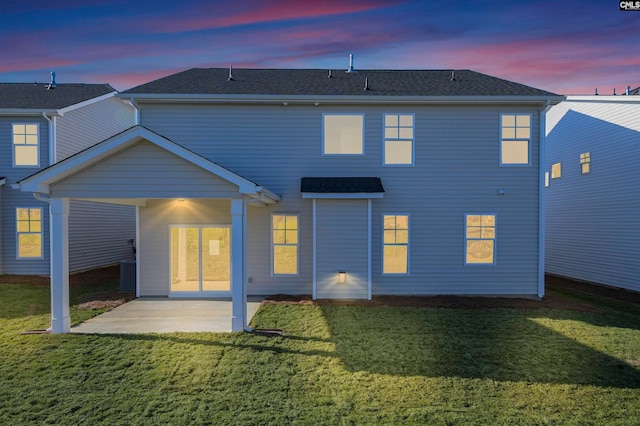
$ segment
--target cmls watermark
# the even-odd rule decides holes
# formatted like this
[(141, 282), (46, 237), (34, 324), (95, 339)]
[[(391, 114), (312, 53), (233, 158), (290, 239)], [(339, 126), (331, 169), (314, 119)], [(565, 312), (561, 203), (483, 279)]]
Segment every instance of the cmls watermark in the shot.
[(640, 11), (640, 1), (621, 1), (620, 4), (620, 10), (631, 11)]

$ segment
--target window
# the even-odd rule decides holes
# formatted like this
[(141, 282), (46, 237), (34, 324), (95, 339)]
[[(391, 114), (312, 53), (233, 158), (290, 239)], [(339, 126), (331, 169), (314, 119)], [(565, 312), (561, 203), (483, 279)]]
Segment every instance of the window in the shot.
[(298, 222), (298, 215), (274, 214), (272, 217), (272, 269), (273, 275), (298, 275), (298, 247), (299, 243)]
[(384, 114), (384, 165), (413, 165), (414, 130), (414, 118), (413, 114)]
[(42, 208), (16, 208), (17, 250), (17, 258), (43, 258), (42, 237)]
[(561, 178), (561, 163), (554, 163), (553, 165), (552, 163), (551, 174), (551, 178), (554, 179)]
[(364, 114), (323, 114), (323, 153), (327, 155), (364, 155), (363, 131), (364, 121)]
[(474, 215), (468, 214), (466, 217), (466, 241), (465, 264), (495, 264), (495, 249), (496, 227), (496, 215)]
[(531, 118), (529, 114), (501, 114), (501, 132), (500, 165), (530, 165), (530, 159)]
[(550, 174), (549, 172), (545, 172), (545, 187), (549, 187), (550, 179)]
[(13, 132), (13, 166), (30, 166), (39, 167), (39, 154), (38, 143), (39, 139), (38, 132), (38, 124), (13, 124), (12, 128)]
[(383, 274), (408, 274), (409, 236), (409, 215), (383, 215)]
[(580, 154), (581, 174), (586, 174), (590, 173), (590, 153), (588, 152), (586, 153)]

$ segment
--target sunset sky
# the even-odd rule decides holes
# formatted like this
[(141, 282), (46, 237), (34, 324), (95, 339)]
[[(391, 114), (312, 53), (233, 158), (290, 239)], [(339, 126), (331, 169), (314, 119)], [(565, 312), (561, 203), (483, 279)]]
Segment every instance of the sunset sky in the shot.
[(56, 71), (58, 82), (109, 83), (120, 91), (191, 67), (329, 68), (347, 69), (349, 52), (354, 54), (356, 69), (470, 69), (562, 94), (593, 94), (596, 87), (600, 94), (622, 93), (628, 84), (632, 88), (640, 86), (640, 11), (619, 11), (619, 1), (607, 0), (500, 1), (356, 0), (90, 0), (19, 0), (4, 3), (0, 19), (0, 82), (47, 82), (51, 71)]

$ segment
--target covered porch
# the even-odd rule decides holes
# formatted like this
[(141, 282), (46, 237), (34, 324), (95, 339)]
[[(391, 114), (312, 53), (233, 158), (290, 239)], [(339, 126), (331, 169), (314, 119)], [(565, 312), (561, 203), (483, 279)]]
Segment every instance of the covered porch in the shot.
[[(50, 329), (54, 333), (71, 333), (69, 313), (69, 256), (68, 252), (69, 200), (74, 199), (136, 206), (137, 237), (136, 280), (136, 293), (138, 297), (148, 295), (199, 298), (226, 297), (231, 298), (227, 305), (202, 305), (220, 308), (221, 316), (227, 311), (230, 319), (230, 331), (238, 332), (248, 328), (246, 279), (247, 206), (263, 206), (278, 202), (280, 197), (262, 187), (179, 145), (172, 141), (141, 126), (136, 126), (18, 182), (22, 191), (31, 192), (38, 198), (48, 202), (50, 215), (52, 320)], [(216, 255), (222, 252), (222, 237), (206, 237), (209, 230), (208, 222), (225, 229), (225, 246), (228, 265), (225, 294), (209, 289), (204, 267), (199, 268), (201, 285), (198, 292), (183, 294), (171, 284), (175, 279), (173, 269), (181, 264), (170, 256), (170, 247), (176, 246), (176, 252), (185, 251), (186, 243), (170, 244), (168, 240), (194, 229), (198, 232), (198, 254), (204, 264), (204, 253)], [(191, 211), (170, 207), (184, 200), (192, 203)], [(150, 282), (160, 283), (167, 289), (144, 287)], [(174, 228), (175, 223), (184, 224), (187, 228)], [(170, 318), (176, 316), (168, 310), (164, 313)], [(153, 208), (154, 214), (141, 214)], [(178, 305), (159, 305), (172, 309)]]

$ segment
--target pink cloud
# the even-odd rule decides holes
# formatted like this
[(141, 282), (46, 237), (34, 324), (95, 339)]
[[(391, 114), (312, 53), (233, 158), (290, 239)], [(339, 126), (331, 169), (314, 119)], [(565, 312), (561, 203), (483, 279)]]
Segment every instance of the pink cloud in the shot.
[(170, 19), (156, 20), (151, 25), (152, 31), (167, 33), (194, 31), (243, 25), (306, 18), (322, 17), (367, 11), (384, 7), (394, 3), (394, 0), (307, 0), (303, 1), (295, 0), (284, 0), (280, 1), (268, 0), (250, 2), (251, 10), (235, 14), (219, 15), (219, 8), (211, 8), (207, 10), (197, 10), (197, 16), (189, 16), (183, 19), (174, 16)]

